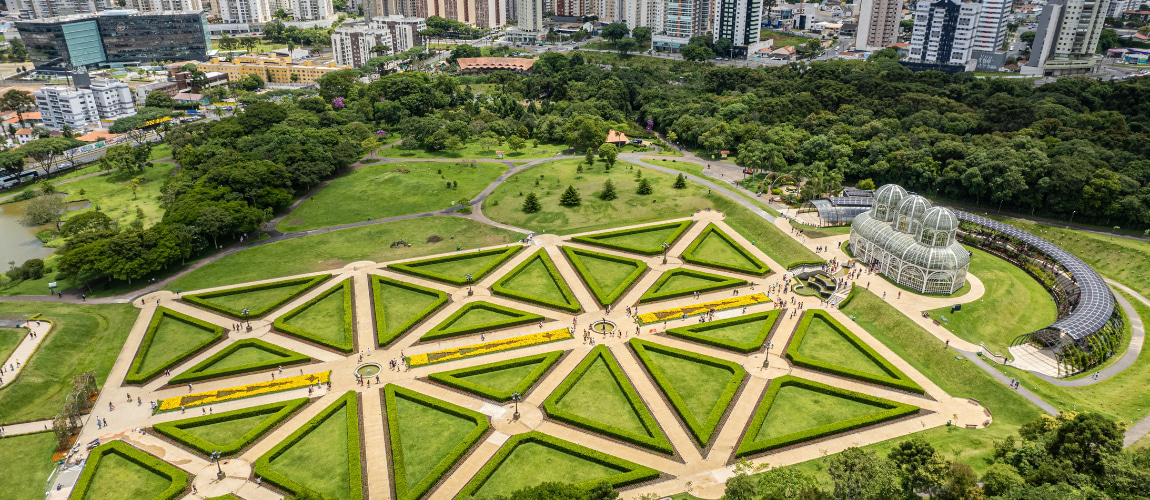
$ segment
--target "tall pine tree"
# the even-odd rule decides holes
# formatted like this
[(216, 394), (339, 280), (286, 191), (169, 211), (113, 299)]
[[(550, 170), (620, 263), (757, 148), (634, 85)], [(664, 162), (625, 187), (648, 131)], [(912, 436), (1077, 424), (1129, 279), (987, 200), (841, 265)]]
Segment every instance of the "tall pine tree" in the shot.
[(648, 178), (641, 178), (637, 191), (637, 194), (642, 195), (648, 195), (652, 193), (652, 187)]
[(561, 206), (572, 207), (576, 207), (581, 205), (581, 197), (574, 187), (569, 185), (566, 191), (560, 196), (559, 203)]
[(535, 213), (540, 211), (542, 207), (535, 193), (532, 192), (527, 195), (523, 204), (523, 211), (526, 213)]
[(686, 180), (685, 176), (681, 173), (679, 173), (677, 178), (673, 186), (676, 189), (684, 189), (687, 187)]
[(613, 200), (617, 198), (616, 187), (611, 179), (607, 179), (603, 185), (602, 191), (599, 196), (601, 200), (609, 201)]

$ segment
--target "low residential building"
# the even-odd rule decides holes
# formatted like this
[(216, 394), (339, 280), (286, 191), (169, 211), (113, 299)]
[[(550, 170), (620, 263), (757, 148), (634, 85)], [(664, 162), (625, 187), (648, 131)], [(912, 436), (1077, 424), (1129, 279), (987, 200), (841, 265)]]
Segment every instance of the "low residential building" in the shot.
[(604, 142), (613, 144), (619, 147), (626, 145), (630, 141), (623, 133), (610, 129)]
[[(390, 31), (370, 28), (367, 24), (338, 27), (331, 35), (332, 48), (336, 64), (360, 68), (371, 58), (394, 53), (395, 48)], [(389, 47), (387, 52), (377, 53), (372, 50), (378, 46)]]
[(138, 107), (143, 107), (147, 97), (152, 91), (161, 91), (166, 93), (171, 96), (179, 92), (180, 90), (176, 82), (170, 81), (165, 82), (159, 82), (143, 85), (135, 89), (135, 98)]
[(34, 96), (43, 119), (44, 126), (51, 129), (60, 130), (66, 125), (75, 130), (79, 130), (91, 124), (98, 122), (100, 118), (93, 92), (87, 89), (77, 89), (65, 86), (49, 85), (34, 92)]
[(12, 112), (10, 116), (4, 120), (4, 126), (6, 129), (8, 125), (12, 125), (21, 126), (21, 122), (20, 118), (22, 115), (23, 121), (23, 125), (30, 126), (40, 125), (43, 121), (41, 112), (26, 112), (19, 115), (14, 112)]
[(14, 134), (15, 138), (17, 144), (22, 145), (34, 140), (33, 131), (31, 128), (21, 128)]
[(136, 114), (132, 91), (127, 84), (114, 79), (94, 78), (88, 89), (92, 91), (99, 117), (103, 120), (114, 120)]
[(1134, 10), (1124, 10), (1121, 16), (1123, 20), (1137, 20), (1143, 23), (1150, 21), (1150, 11)]
[(516, 73), (529, 73), (532, 66), (538, 60), (537, 58), (491, 57), (481, 57), (477, 58), (461, 58), (457, 59), (461, 75), (473, 75), (486, 74), (498, 71), (510, 71)]
[(320, 65), (314, 65), (309, 61), (294, 63), (288, 58), (249, 55), (237, 57), (232, 62), (222, 61), (217, 58), (212, 58), (209, 62), (197, 64), (197, 69), (207, 72), (218, 72), (227, 74), (230, 81), (234, 81), (245, 77), (250, 74), (255, 74), (267, 82), (272, 83), (315, 83), (318, 78), (328, 73), (350, 68), (350, 66), (342, 66), (333, 62)]

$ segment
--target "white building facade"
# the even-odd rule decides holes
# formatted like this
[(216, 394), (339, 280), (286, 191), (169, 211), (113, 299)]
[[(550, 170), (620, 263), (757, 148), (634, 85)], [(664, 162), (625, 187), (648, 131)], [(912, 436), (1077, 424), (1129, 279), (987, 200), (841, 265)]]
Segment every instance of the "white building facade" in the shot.
[(856, 39), (856, 48), (869, 51), (881, 50), (896, 42), (901, 18), (902, 0), (862, 0)]
[(93, 92), (87, 89), (76, 89), (64, 86), (46, 86), (33, 93), (40, 111), (44, 126), (51, 129), (60, 130), (66, 125), (75, 130), (80, 130), (91, 124), (98, 122), (100, 118)]
[(923, 0), (917, 4), (911, 41), (908, 50), (908, 60), (920, 62), (931, 62), (958, 65), (964, 65), (970, 58), (981, 4), (956, 0), (939, 0), (932, 2)]
[(1012, 16), (1013, 1), (1009, 0), (983, 0), (979, 5), (979, 10), (976, 28), (973, 34), (973, 50), (993, 52), (999, 52), (1007, 49), (1006, 45), (1008, 33), (1008, 25)]
[(125, 8), (136, 10), (142, 12), (152, 12), (187, 11), (198, 11), (203, 10), (201, 3), (197, 0), (127, 0)]
[(651, 29), (652, 33), (663, 33), (663, 24), (666, 13), (666, 0), (620, 0), (624, 6), (624, 10), (621, 21), (625, 21), (629, 29), (633, 30), (635, 27), (646, 27)]
[(1095, 66), (1094, 56), (1111, 0), (1088, 1), (1084, 0), (1049, 0), (1044, 7), (1040, 16), (1036, 36), (1031, 48), (1031, 57), (1021, 69), (1022, 75), (1039, 76), (1056, 76), (1087, 73)]
[(420, 32), (426, 30), (426, 20), (422, 18), (394, 15), (371, 18), (369, 26), (373, 29), (387, 31), (392, 41), (391, 46), (394, 53), (404, 52), (416, 46), (423, 44)]
[(518, 15), (517, 20), (517, 26), (521, 31), (536, 32), (543, 30), (543, 0), (509, 0), (518, 2), (516, 10)]
[(88, 89), (92, 92), (98, 115), (103, 120), (114, 120), (136, 114), (132, 90), (128, 84), (112, 79), (94, 78)]
[(267, 23), (274, 19), (272, 15), (274, 11), (270, 8), (268, 0), (213, 0), (213, 7), (219, 9), (214, 13), (225, 23)]
[[(337, 28), (331, 36), (332, 47), (336, 64), (343, 66), (352, 66), (358, 68), (362, 66), (371, 58), (394, 53), (396, 49), (389, 30), (374, 29), (366, 25), (354, 25)], [(387, 53), (372, 53), (373, 48), (380, 45), (389, 47), (391, 51)]]
[(711, 29), (714, 41), (724, 38), (730, 39), (735, 46), (746, 47), (758, 42), (760, 37), (760, 27), (763, 13), (762, 2), (757, 0), (712, 0), (711, 5)]

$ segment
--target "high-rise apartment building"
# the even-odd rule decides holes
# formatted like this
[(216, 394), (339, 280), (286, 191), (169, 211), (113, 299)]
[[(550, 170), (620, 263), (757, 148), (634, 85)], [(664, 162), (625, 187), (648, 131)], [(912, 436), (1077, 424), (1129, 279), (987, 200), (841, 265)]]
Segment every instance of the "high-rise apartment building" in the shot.
[[(370, 58), (394, 53), (395, 48), (389, 31), (371, 28), (366, 24), (343, 26), (335, 29), (331, 37), (332, 48), (336, 64), (343, 66), (362, 67)], [(372, 50), (377, 46), (386, 46), (392, 50), (386, 53), (377, 53)]]
[(714, 42), (724, 38), (731, 40), (736, 47), (745, 47), (758, 42), (760, 38), (760, 26), (762, 19), (762, 2), (758, 0), (711, 0), (711, 30)]
[(98, 12), (105, 7), (103, 0), (16, 0), (8, 4), (10, 9), (18, 12), (21, 19), (39, 19), (80, 14), (90, 14)]
[(920, 0), (916, 6), (912, 36), (908, 51), (907, 61), (964, 65), (970, 59), (977, 22), (982, 4), (970, 2), (963, 3), (958, 0)]
[(689, 38), (696, 34), (695, 28), (696, 22), (696, 9), (700, 3), (695, 0), (667, 0), (666, 12), (663, 25), (663, 34), (670, 37), (681, 38)]
[(581, 17), (590, 15), (590, 8), (588, 0), (555, 0), (555, 15), (563, 17)]
[(1094, 57), (1106, 14), (1109, 10), (1110, 0), (1089, 1), (1085, 0), (1049, 0), (1043, 8), (1029, 60), (1021, 69), (1021, 74), (1037, 76), (1041, 75), (1054, 76), (1089, 72), (1095, 64)]
[(64, 86), (49, 85), (42, 88), (33, 93), (35, 99), (44, 124), (47, 128), (59, 130), (66, 126), (75, 130), (79, 130), (91, 124), (98, 122), (100, 118), (97, 108), (95, 98), (92, 91)]
[(973, 50), (996, 52), (1006, 50), (1005, 45), (1007, 41), (1008, 27), (1011, 18), (1013, 1), (1009, 0), (983, 0), (980, 4), (978, 18), (973, 40)]
[(856, 36), (856, 48), (863, 50), (881, 50), (896, 42), (901, 18), (902, 0), (861, 0), (860, 13), (858, 29)]
[(606, 23), (611, 23), (619, 21), (622, 17), (622, 12), (625, 0), (593, 0), (594, 3), (591, 4), (591, 15), (597, 16), (599, 22)]
[(518, 2), (517, 9), (517, 26), (521, 31), (535, 32), (543, 30), (542, 22), (543, 8), (543, 0), (511, 0)]
[(423, 44), (420, 32), (426, 30), (426, 24), (425, 19), (421, 18), (394, 15), (370, 18), (370, 28), (388, 31), (391, 38), (393, 51), (397, 53), (409, 50), (413, 47)]
[(289, 0), (290, 10), (286, 9), (290, 12), (295, 21), (311, 21), (324, 20), (333, 17), (335, 13), (331, 0)]
[(213, 7), (219, 9), (215, 13), (224, 23), (266, 23), (272, 20), (274, 11), (270, 7), (268, 0), (219, 0), (213, 3)]
[(139, 11), (140, 12), (158, 12), (189, 11), (198, 11), (203, 9), (200, 0), (126, 0), (125, 8)]
[(633, 29), (637, 27), (646, 27), (651, 29), (653, 33), (663, 33), (663, 24), (666, 14), (666, 0), (618, 0), (623, 6), (622, 20), (619, 21), (625, 21), (629, 29)]
[(124, 10), (103, 12), (93, 15), (76, 15), (16, 22), (16, 26), (37, 70), (59, 71), (69, 68), (94, 67), (106, 64), (162, 61), (205, 60), (211, 47), (205, 15), (201, 11), (169, 13), (139, 13)]
[(127, 84), (114, 79), (93, 78), (87, 88), (92, 92), (98, 115), (103, 120), (114, 120), (136, 114), (132, 90)]

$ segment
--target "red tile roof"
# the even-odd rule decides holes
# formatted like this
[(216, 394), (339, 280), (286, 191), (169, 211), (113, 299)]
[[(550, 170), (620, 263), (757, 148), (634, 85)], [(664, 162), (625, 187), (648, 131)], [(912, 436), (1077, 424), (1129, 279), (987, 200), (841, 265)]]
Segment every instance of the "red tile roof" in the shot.
[(605, 142), (610, 143), (624, 142), (628, 142), (628, 138), (622, 133), (611, 129), (609, 131)]
[(459, 66), (461, 71), (470, 69), (483, 70), (512, 70), (525, 71), (531, 68), (538, 59), (536, 58), (526, 59), (528, 58), (477, 57), (479, 58), (460, 58), (456, 60)]

